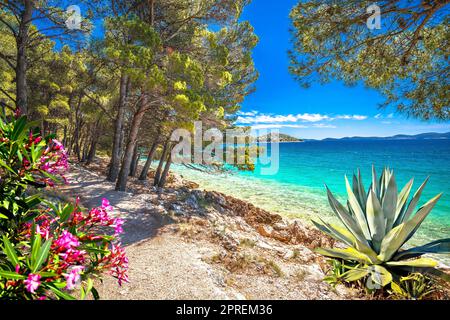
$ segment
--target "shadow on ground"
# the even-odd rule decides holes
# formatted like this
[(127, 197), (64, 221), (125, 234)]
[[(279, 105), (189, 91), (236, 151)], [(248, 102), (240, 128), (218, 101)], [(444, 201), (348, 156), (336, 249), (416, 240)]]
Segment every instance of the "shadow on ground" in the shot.
[(60, 191), (73, 198), (80, 197), (81, 204), (87, 208), (92, 208), (101, 205), (102, 199), (105, 198), (109, 200), (111, 205), (116, 209), (116, 214), (125, 220), (123, 228), (124, 232), (121, 236), (121, 241), (123, 245), (128, 245), (155, 237), (158, 233), (158, 230), (164, 226), (176, 222), (157, 206), (150, 202), (151, 198), (157, 196), (149, 190), (149, 194), (134, 194), (126, 192), (114, 191), (114, 184), (104, 178), (82, 169), (72, 171), (68, 176), (70, 184), (63, 187)]

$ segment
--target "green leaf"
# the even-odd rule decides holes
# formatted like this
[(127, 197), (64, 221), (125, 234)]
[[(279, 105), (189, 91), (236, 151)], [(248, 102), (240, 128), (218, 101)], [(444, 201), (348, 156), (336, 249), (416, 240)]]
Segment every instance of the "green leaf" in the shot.
[(443, 194), (439, 194), (421, 207), (413, 218), (410, 220), (401, 224), (390, 231), (388, 233), (384, 238), (381, 245), (381, 249), (378, 258), (383, 261), (389, 261), (392, 257), (401, 247), (405, 243), (412, 237), (423, 221), (426, 218), (442, 195)]
[(35, 265), (38, 258), (38, 254), (41, 247), (41, 236), (39, 233), (35, 233), (33, 237), (32, 235), (31, 255), (31, 269), (34, 269), (34, 265)]
[(397, 219), (394, 225), (395, 226), (399, 225), (405, 221), (407, 221), (412, 214), (420, 199), (422, 192), (426, 185), (429, 179), (429, 177), (428, 176), (416, 192), (411, 200), (408, 205), (407, 210), (402, 213)]
[(18, 257), (16, 251), (6, 236), (3, 236), (3, 245), (4, 251), (8, 259), (14, 267), (18, 265), (20, 265)]
[(397, 205), (397, 194), (398, 190), (394, 175), (391, 173), (382, 201), (381, 205), (384, 213), (384, 217), (386, 218), (386, 223), (385, 230), (391, 230), (394, 223)]
[(438, 262), (430, 258), (419, 258), (419, 259), (399, 261), (394, 261), (386, 262), (386, 265), (393, 266), (399, 266), (418, 267), (428, 267), (433, 268), (437, 266)]
[(11, 136), (11, 140), (17, 140), (19, 136), (23, 133), (26, 128), (27, 120), (26, 116), (22, 116), (22, 117), (15, 121), (14, 128)]
[(320, 248), (316, 248), (314, 251), (322, 255), (333, 258), (338, 258), (343, 259), (349, 261), (356, 261), (361, 262), (367, 264), (372, 264), (372, 262), (370, 258), (366, 255), (353, 248), (350, 247), (345, 249), (336, 248), (332, 249)]
[(369, 245), (361, 230), (359, 226), (344, 206), (340, 202), (336, 200), (326, 185), (327, 194), (330, 205), (332, 209), (342, 222), (345, 226), (359, 241), (365, 245), (369, 246)]
[(370, 239), (370, 233), (365, 215), (356, 197), (353, 192), (349, 182), (346, 176), (345, 175), (346, 189), (347, 187), (348, 200), (353, 211), (355, 215), (356, 220), (366, 239)]
[(51, 238), (44, 242), (38, 253), (37, 257), (33, 265), (32, 270), (33, 273), (37, 272), (37, 271), (47, 259), (49, 254), (49, 252), (52, 242), (53, 238)]
[(40, 272), (38, 273), (41, 277), (45, 278), (58, 277), (59, 275), (59, 274), (52, 272)]
[(392, 282), (392, 275), (387, 269), (382, 266), (378, 265), (372, 265), (374, 266), (370, 266), (369, 270), (371, 274), (370, 278), (371, 278), (372, 282), (373, 282), (379, 285), (383, 286), (383, 287)]
[(347, 282), (353, 282), (365, 277), (369, 274), (369, 271), (367, 267), (360, 267), (358, 268), (352, 269), (347, 271), (342, 275), (342, 279)]
[(39, 195), (35, 195), (33, 196), (27, 197), (25, 200), (26, 206), (27, 204), (28, 209), (30, 209), (36, 206), (41, 203), (41, 200)]
[(383, 210), (379, 201), (372, 189), (370, 189), (366, 207), (367, 219), (372, 239), (372, 242), (376, 251), (379, 252), (380, 246), (383, 238), (384, 238), (386, 229), (385, 224), (385, 218)]
[(93, 287), (92, 287), (91, 291), (93, 296), (95, 300), (99, 300), (100, 298), (100, 297), (97, 290)]
[(93, 282), (91, 278), (88, 278), (87, 281), (85, 292), (85, 293), (86, 296), (90, 294), (93, 288)]
[(76, 298), (67, 293), (66, 293), (51, 285), (48, 285), (48, 286), (60, 299), (67, 300), (76, 300)]
[(437, 240), (427, 244), (420, 246), (411, 248), (407, 250), (402, 251), (396, 254), (393, 258), (393, 260), (402, 260), (419, 257), (424, 254), (430, 253), (439, 254), (450, 254), (450, 238), (446, 238), (448, 239), (443, 239)]
[(406, 203), (408, 199), (413, 185), (414, 179), (411, 179), (405, 186), (400, 193), (398, 197), (395, 218), (395, 222), (393, 226), (396, 226), (397, 221), (400, 215), (404, 214), (407, 208)]
[(22, 280), (26, 279), (26, 277), (15, 272), (10, 271), (0, 270), (0, 277), (3, 277), (10, 280)]

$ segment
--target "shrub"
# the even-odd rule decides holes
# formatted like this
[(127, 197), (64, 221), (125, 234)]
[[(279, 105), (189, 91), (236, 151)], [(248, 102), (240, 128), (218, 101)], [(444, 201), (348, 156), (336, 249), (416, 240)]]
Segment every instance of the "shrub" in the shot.
[(421, 256), (428, 253), (450, 253), (450, 239), (442, 239), (417, 247), (406, 249), (402, 248), (415, 233), (436, 204), (441, 195), (434, 197), (414, 212), (427, 181), (423, 183), (408, 203), (410, 193), (412, 188), (413, 180), (409, 181), (398, 195), (394, 172), (388, 169), (384, 170), (379, 180), (373, 168), (372, 184), (366, 194), (360, 173), (353, 177), (353, 186), (345, 177), (348, 196), (348, 204), (347, 209), (337, 200), (327, 188), (329, 202), (335, 214), (339, 217), (345, 228), (321, 221), (312, 221), (320, 230), (345, 244), (346, 248), (337, 248), (331, 249), (323, 248), (315, 249), (319, 254), (341, 261), (345, 261), (345, 265), (348, 270), (339, 275), (340, 279), (346, 282), (354, 282), (365, 280), (366, 287), (371, 291), (375, 291), (412, 272), (419, 272), (439, 277), (448, 280), (448, 275), (435, 268), (438, 263), (432, 259)]
[(103, 199), (101, 206), (94, 208), (87, 213), (83, 213), (77, 201), (73, 204), (54, 204), (42, 198), (39, 194), (30, 196), (30, 188), (40, 189), (65, 181), (64, 172), (68, 169), (67, 156), (63, 146), (51, 136), (43, 138), (37, 130), (33, 130), (34, 123), (30, 122), (24, 117), (8, 121), (4, 118), (0, 120), (0, 249), (0, 299), (75, 299), (73, 293), (76, 288), (81, 289), (77, 297), (84, 299), (90, 292), (97, 300), (98, 294), (93, 285), (96, 278), (107, 272), (118, 279), (119, 285), (128, 280), (127, 275), (128, 261), (123, 249), (118, 241), (118, 237), (122, 230), (123, 219), (111, 216), (112, 208), (107, 200)]

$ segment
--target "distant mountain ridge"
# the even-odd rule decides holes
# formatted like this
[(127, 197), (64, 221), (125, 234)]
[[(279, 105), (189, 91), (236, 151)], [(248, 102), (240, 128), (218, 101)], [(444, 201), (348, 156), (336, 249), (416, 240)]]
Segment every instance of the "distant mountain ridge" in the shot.
[(429, 133), (425, 133), (414, 135), (409, 135), (401, 134), (388, 137), (359, 137), (359, 136), (339, 138), (326, 138), (321, 141), (329, 141), (342, 140), (346, 141), (351, 140), (433, 140), (450, 139), (450, 132), (442, 133), (431, 132)]
[[(303, 140), (289, 135), (280, 133), (278, 136), (278, 139), (273, 141), (274, 142), (303, 142)], [(270, 134), (266, 134), (268, 135), (265, 135), (257, 137), (257, 141), (262, 142), (272, 142), (271, 139), (271, 135)]]

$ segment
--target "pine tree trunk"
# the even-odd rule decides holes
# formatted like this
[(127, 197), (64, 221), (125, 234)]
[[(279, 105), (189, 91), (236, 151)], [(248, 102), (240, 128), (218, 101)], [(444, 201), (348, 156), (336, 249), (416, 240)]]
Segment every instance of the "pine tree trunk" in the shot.
[(161, 176), (164, 162), (167, 157), (167, 154), (170, 148), (170, 142), (168, 139), (164, 145), (163, 152), (158, 165), (154, 178), (154, 186), (158, 186)]
[(143, 168), (139, 177), (139, 180), (144, 181), (146, 181), (148, 176), (148, 171), (149, 171), (154, 154), (157, 149), (158, 143), (158, 136), (153, 143), (148, 153), (146, 162)]
[(113, 142), (112, 152), (108, 175), (107, 180), (114, 182), (116, 181), (119, 174), (119, 169), (121, 158), (121, 134), (122, 136), (124, 118), (126, 102), (127, 89), (128, 75), (122, 74), (120, 81), (120, 93), (118, 109), (115, 124)]
[(170, 169), (170, 167), (172, 163), (172, 159), (171, 152), (169, 152), (165, 167), (161, 177), (158, 183), (158, 187), (161, 188), (163, 188), (166, 182), (167, 177)]
[(131, 125), (130, 132), (124, 154), (121, 167), (115, 189), (118, 191), (125, 191), (130, 170), (132, 160), (133, 156), (133, 152), (137, 142), (138, 133), (146, 110), (148, 107), (148, 100), (145, 92), (142, 97), (138, 111), (134, 114)]
[(129, 176), (134, 177), (136, 176), (137, 168), (139, 160), (140, 154), (139, 156), (138, 149), (138, 143), (136, 143), (133, 153), (133, 156), (130, 168), (130, 171)]
[(32, 17), (33, 7), (33, 0), (24, 0), (24, 10), (20, 18), (20, 22), (16, 39), (17, 56), (16, 67), (15, 74), (16, 72), (16, 107), (20, 110), (22, 114), (26, 115), (28, 111), (27, 79), (27, 57), (28, 35)]

